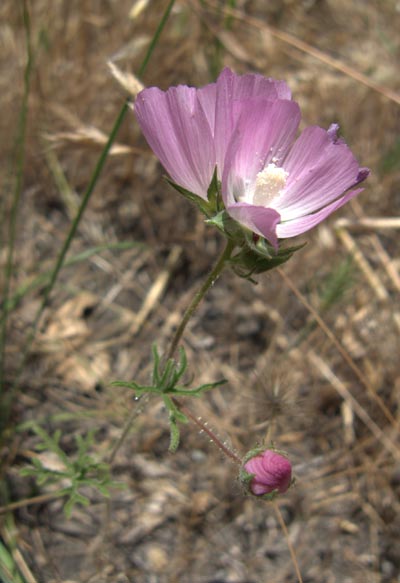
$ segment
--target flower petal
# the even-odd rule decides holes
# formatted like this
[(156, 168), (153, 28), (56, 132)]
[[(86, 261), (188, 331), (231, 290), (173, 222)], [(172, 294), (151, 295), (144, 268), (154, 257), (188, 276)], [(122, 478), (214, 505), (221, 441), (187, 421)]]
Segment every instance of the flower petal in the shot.
[(309, 230), (324, 220), (328, 216), (345, 204), (352, 198), (354, 197), (365, 189), (361, 188), (349, 192), (317, 212), (304, 216), (290, 220), (286, 222), (281, 222), (277, 227), (277, 236), (280, 238), (287, 238), (295, 236), (305, 232)]
[[(211, 181), (215, 166), (215, 153), (211, 130), (207, 116), (197, 95), (197, 89), (184, 86), (171, 87), (166, 93), (154, 87), (146, 89), (139, 94), (135, 103), (135, 113), (142, 130), (150, 146), (172, 179), (181, 186), (207, 200), (207, 190)], [(206, 101), (203, 94), (203, 103)]]
[(253, 494), (258, 495), (266, 494), (276, 490), (282, 493), (287, 491), (292, 481), (292, 467), (290, 461), (285, 457), (279, 453), (269, 449), (249, 459), (244, 465), (244, 469), (249, 474), (255, 474), (250, 483), (250, 487)]
[(280, 216), (274, 209), (251, 205), (244, 203), (237, 203), (232, 206), (227, 206), (227, 211), (231, 217), (255, 233), (267, 239), (277, 250), (278, 244), (276, 232), (277, 225), (280, 220)]
[(247, 194), (251, 195), (257, 173), (272, 159), (278, 162), (285, 156), (286, 152), (293, 140), (301, 117), (299, 106), (296, 102), (284, 100), (268, 101), (255, 98), (241, 102), (241, 113), (227, 151), (222, 182), (222, 195), (226, 205), (231, 205), (237, 200)]
[(218, 77), (216, 84), (216, 110), (215, 119), (217, 121), (214, 134), (215, 138), (216, 156), (219, 175), (222, 178), (225, 157), (232, 133), (236, 123), (237, 116), (240, 112), (236, 109), (236, 113), (233, 109), (233, 104), (254, 97), (261, 97), (265, 100), (273, 100), (280, 99), (291, 100), (291, 93), (289, 88), (284, 81), (279, 81), (269, 78), (265, 78), (259, 74), (246, 74), (241, 76), (237, 75), (228, 68), (225, 68)]
[[(318, 127), (310, 127), (303, 131), (283, 163), (284, 169), (289, 173), (285, 190), (274, 205), (282, 217), (282, 221), (294, 219), (310, 214), (328, 205), (357, 183), (360, 169), (357, 161), (348, 147), (342, 140), (336, 138), (336, 127), (332, 126), (328, 131)], [(364, 173), (363, 179), (367, 177)]]
[(217, 88), (216, 83), (212, 83), (205, 86), (201, 88), (197, 89), (197, 95), (200, 103), (206, 116), (211, 130), (212, 136), (214, 135), (215, 120), (216, 102), (216, 94)]

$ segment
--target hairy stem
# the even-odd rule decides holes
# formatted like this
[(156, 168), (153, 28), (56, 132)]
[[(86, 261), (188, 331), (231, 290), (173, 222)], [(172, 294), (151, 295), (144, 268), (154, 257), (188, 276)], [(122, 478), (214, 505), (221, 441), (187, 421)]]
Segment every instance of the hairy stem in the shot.
[[(218, 278), (231, 255), (235, 245), (232, 241), (228, 241), (220, 257), (204, 282), (193, 298), (185, 312), (172, 340), (166, 357), (165, 362), (172, 358), (185, 330), (186, 326), (205, 294)], [(115, 459), (117, 453), (124, 442), (139, 411), (135, 410), (130, 413), (125, 424), (120, 437), (113, 448), (108, 463), (112, 464)], [(185, 407), (185, 414), (204, 430), (209, 436), (224, 453), (237, 462), (241, 462), (241, 460), (228, 450), (208, 428), (190, 412)], [(178, 408), (183, 409), (180, 401), (174, 398), (173, 401)]]
[(185, 329), (190, 319), (208, 290), (215, 283), (225, 266), (226, 262), (230, 257), (235, 246), (234, 242), (228, 240), (228, 241), (224, 250), (217, 262), (200, 288), (194, 296), (190, 304), (187, 308), (171, 342), (169, 349), (166, 356), (166, 360), (172, 358), (182, 337)]
[(188, 417), (205, 433), (206, 433), (211, 440), (225, 455), (231, 459), (236, 463), (240, 465), (242, 463), (242, 459), (234, 452), (225, 445), (218, 437), (208, 426), (207, 424), (202, 422), (202, 420), (195, 416), (186, 406), (182, 405), (178, 399), (174, 398), (172, 400), (182, 413)]

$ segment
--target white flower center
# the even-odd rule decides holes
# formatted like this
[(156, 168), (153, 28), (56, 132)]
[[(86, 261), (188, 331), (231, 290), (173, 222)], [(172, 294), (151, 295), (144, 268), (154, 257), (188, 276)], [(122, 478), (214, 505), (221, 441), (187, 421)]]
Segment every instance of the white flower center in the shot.
[(288, 173), (283, 168), (275, 166), (275, 163), (270, 163), (261, 171), (257, 174), (253, 196), (252, 204), (267, 207), (275, 197), (280, 195), (286, 184)]

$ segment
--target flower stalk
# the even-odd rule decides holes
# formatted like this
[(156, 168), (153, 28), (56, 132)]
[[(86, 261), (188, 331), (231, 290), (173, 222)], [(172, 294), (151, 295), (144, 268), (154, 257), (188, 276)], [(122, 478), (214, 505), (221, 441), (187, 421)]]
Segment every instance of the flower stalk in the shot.
[(197, 417), (185, 406), (181, 402), (174, 398), (173, 400), (176, 406), (185, 416), (191, 419), (200, 429), (202, 431), (207, 434), (210, 439), (221, 451), (224, 455), (232, 460), (239, 465), (242, 464), (242, 460), (235, 452), (228, 448), (210, 428), (202, 420)]
[(166, 357), (167, 360), (172, 358), (181, 339), (187, 325), (190, 319), (196, 310), (201, 301), (211, 286), (215, 283), (222, 272), (235, 247), (235, 242), (228, 240), (222, 253), (217, 262), (202, 285), (194, 296), (191, 302), (187, 308), (175, 333), (170, 344)]

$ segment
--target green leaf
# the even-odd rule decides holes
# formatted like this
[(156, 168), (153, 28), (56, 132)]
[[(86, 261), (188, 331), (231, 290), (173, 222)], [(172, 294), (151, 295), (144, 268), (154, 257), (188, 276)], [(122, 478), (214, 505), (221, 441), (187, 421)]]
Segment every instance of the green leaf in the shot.
[(159, 388), (161, 392), (164, 392), (170, 385), (171, 376), (176, 365), (174, 360), (173, 359), (169, 359), (166, 364), (160, 380)]
[(141, 387), (138, 385), (133, 381), (128, 382), (124, 381), (113, 381), (112, 383), (111, 381), (111, 386), (119, 387), (123, 387), (131, 389), (135, 391), (137, 390), (141, 390)]
[(177, 383), (185, 372), (187, 367), (187, 360), (186, 353), (183, 347), (179, 347), (179, 362), (177, 371), (174, 373), (173, 382), (174, 386)]
[(199, 387), (191, 388), (184, 386), (178, 386), (177, 384), (186, 371), (187, 367), (187, 357), (183, 346), (179, 350), (179, 358), (177, 362), (174, 358), (169, 358), (162, 369), (157, 347), (154, 343), (152, 347), (153, 362), (153, 386), (142, 386), (134, 382), (116, 381), (111, 384), (114, 386), (119, 386), (129, 388), (134, 390), (136, 394), (153, 393), (157, 393), (161, 395), (169, 415), (171, 438), (170, 450), (175, 451), (178, 446), (179, 440), (179, 432), (178, 423), (188, 423), (188, 419), (180, 410), (173, 400), (172, 396), (193, 397), (199, 397), (202, 393), (225, 383), (225, 380), (203, 384)]
[(170, 439), (169, 448), (168, 448), (171, 453), (175, 453), (178, 447), (179, 447), (180, 439), (180, 431), (176, 421), (172, 415), (171, 414), (169, 418), (170, 432)]
[(204, 384), (199, 387), (195, 388), (190, 388), (188, 389), (180, 387), (175, 387), (168, 391), (168, 394), (172, 394), (176, 396), (182, 396), (189, 397), (187, 396), (197, 397), (201, 396), (202, 393), (210, 390), (227, 382), (225, 379), (219, 381), (211, 383)]
[(146, 393), (160, 393), (162, 392), (158, 386), (141, 386), (131, 381), (132, 382), (116, 381), (112, 381), (111, 386), (121, 387), (128, 388), (134, 391), (137, 397), (139, 397)]
[(176, 406), (170, 398), (165, 395), (164, 394), (163, 399), (166, 407), (169, 413), (170, 438), (169, 451), (175, 452), (179, 445), (180, 439), (180, 433), (178, 425), (178, 422), (183, 423), (188, 423), (188, 419)]
[(154, 362), (152, 379), (153, 381), (153, 385), (155, 386), (159, 386), (160, 384), (159, 369), (160, 363), (160, 359), (158, 351), (157, 346), (154, 342), (152, 348), (152, 353)]

